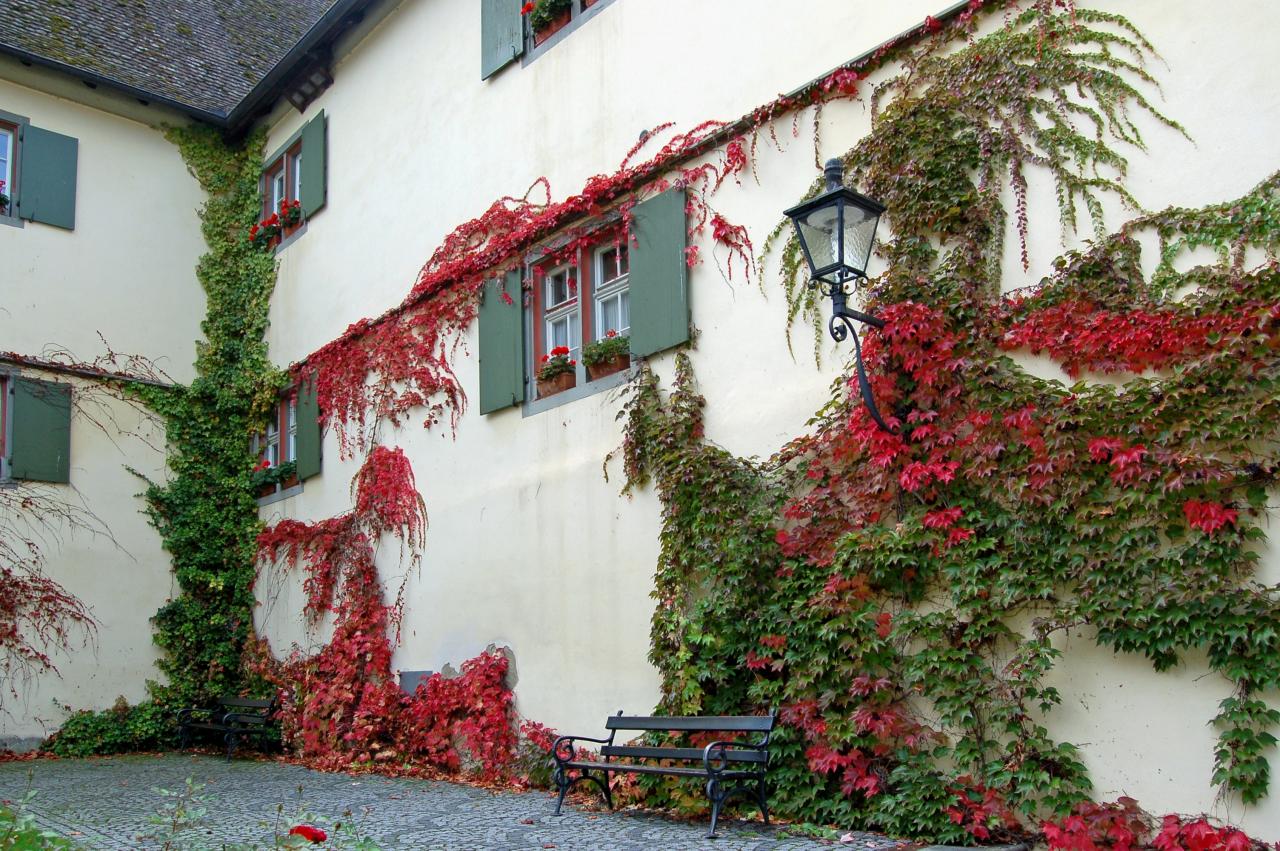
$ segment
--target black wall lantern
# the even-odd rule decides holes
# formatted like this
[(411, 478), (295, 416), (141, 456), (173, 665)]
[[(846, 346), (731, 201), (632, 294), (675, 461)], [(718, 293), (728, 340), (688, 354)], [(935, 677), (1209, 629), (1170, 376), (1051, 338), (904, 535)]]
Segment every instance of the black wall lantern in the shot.
[(847, 299), (856, 280), (865, 278), (877, 226), (885, 206), (843, 186), (843, 162), (839, 159), (830, 159), (825, 166), (826, 191), (818, 197), (787, 210), (785, 215), (792, 220), (811, 272), (810, 288), (821, 285), (832, 301), (832, 316), (828, 326), (831, 336), (839, 343), (852, 336), (855, 346), (857, 372), (862, 398), (873, 420), (884, 430), (892, 431), (882, 418), (875, 403), (862, 360), (860, 342), (852, 320), (864, 322), (877, 328), (885, 327), (883, 320), (847, 306)]

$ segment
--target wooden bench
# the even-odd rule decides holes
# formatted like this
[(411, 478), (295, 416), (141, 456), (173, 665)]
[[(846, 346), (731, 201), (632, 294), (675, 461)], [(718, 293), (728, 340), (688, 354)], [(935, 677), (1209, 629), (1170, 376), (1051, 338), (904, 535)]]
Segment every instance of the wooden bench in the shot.
[(262, 737), (274, 729), (274, 715), (278, 705), (276, 699), (259, 699), (228, 696), (220, 699), (218, 707), (196, 707), (180, 710), (178, 714), (180, 745), (184, 750), (189, 746), (192, 733), (198, 731), (221, 733), (226, 745), (228, 762), (240, 740), (251, 737)]
[[(602, 791), (606, 804), (612, 808), (609, 778), (612, 773), (634, 773), (706, 778), (706, 795), (712, 805), (709, 838), (714, 837), (722, 806), (730, 796), (741, 793), (754, 796), (766, 825), (768, 821), (766, 786), (769, 740), (777, 715), (685, 717), (659, 716), (624, 716), (620, 711), (606, 720), (608, 738), (600, 739), (581, 736), (561, 736), (553, 743), (554, 779), (559, 792), (555, 813), (559, 816), (566, 793), (575, 783), (585, 780), (593, 783)], [(760, 734), (755, 741), (717, 740), (701, 748), (659, 747), (614, 745), (618, 730), (643, 731), (750, 733)], [(599, 743), (602, 762), (578, 759), (577, 742)], [(570, 777), (570, 770), (578, 771), (577, 776)]]

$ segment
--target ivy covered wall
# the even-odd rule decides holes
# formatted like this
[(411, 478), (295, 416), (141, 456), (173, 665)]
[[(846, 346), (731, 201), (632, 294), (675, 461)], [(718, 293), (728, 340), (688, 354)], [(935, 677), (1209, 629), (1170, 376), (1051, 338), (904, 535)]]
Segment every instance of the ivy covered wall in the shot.
[[(889, 324), (868, 334), (865, 350), (879, 407), (892, 413), (893, 434), (878, 429), (860, 402), (856, 384), (840, 380), (810, 429), (764, 463), (738, 458), (706, 441), (692, 361), (682, 358), (668, 399), (647, 374), (628, 401), (627, 486), (655, 481), (665, 507), (650, 660), (663, 674), (663, 711), (720, 715), (778, 705), (785, 723), (781, 807), (812, 818), (956, 840), (1007, 835), (1022, 820), (1067, 814), (1094, 789), (1077, 747), (1050, 734), (1053, 709), (1070, 695), (1050, 675), (1073, 632), (1117, 653), (1142, 654), (1158, 672), (1193, 663), (1226, 678), (1234, 688), (1205, 722), (1218, 730), (1212, 773), (1197, 780), (1251, 805), (1268, 794), (1277, 710), (1267, 697), (1277, 687), (1280, 598), (1254, 576), (1280, 459), (1276, 457), (1280, 178), (1267, 178), (1245, 196), (1208, 207), (1138, 215), (1113, 233), (1103, 225), (1102, 195), (1128, 200), (1122, 146), (1143, 147), (1135, 112), (1175, 129), (1136, 88), (1152, 49), (1126, 18), (1080, 9), (1027, 11), (993, 32), (955, 44), (928, 43), (905, 60), (905, 72), (876, 87), (874, 130), (844, 155), (855, 185), (887, 205), (892, 235), (879, 246), (887, 268), (866, 287), (866, 302)], [(1063, 226), (1093, 225), (1093, 243), (1061, 257), (1040, 284), (1006, 293), (1001, 277), (1005, 251), (1025, 254), (1027, 172), (1032, 168), (1052, 175)], [(771, 249), (781, 266), (793, 318), (825, 321), (806, 280), (799, 247), (779, 230)], [(1079, 381), (1069, 385), (1034, 377), (1009, 354), (1045, 353)], [(1142, 235), (1151, 233), (1154, 273), (1143, 273)], [(1187, 269), (1182, 257), (1207, 247), (1207, 262)], [(1082, 380), (1094, 375), (1124, 375), (1121, 382)]]

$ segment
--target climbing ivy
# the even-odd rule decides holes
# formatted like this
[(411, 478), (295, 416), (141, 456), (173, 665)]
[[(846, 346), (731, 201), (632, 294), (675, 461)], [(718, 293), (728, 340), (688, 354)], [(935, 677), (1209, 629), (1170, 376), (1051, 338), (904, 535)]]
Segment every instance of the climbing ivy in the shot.
[[(879, 249), (889, 266), (863, 293), (887, 327), (868, 333), (864, 353), (877, 402), (896, 430), (883, 432), (869, 419), (855, 383), (840, 379), (808, 432), (762, 464), (739, 459), (706, 441), (690, 359), (679, 355), (672, 393), (664, 400), (651, 373), (641, 370), (624, 409), (627, 488), (653, 480), (664, 505), (650, 658), (662, 674), (661, 712), (716, 715), (781, 708), (777, 808), (794, 817), (948, 841), (1010, 837), (1045, 817), (1080, 812), (1092, 785), (1076, 747), (1050, 737), (1045, 718), (1063, 698), (1049, 678), (1066, 634), (1080, 632), (1113, 651), (1144, 654), (1158, 670), (1169, 670), (1195, 649), (1236, 688), (1213, 721), (1220, 732), (1212, 781), (1252, 804), (1266, 794), (1277, 713), (1264, 694), (1280, 685), (1280, 595), (1253, 579), (1268, 491), (1280, 470), (1276, 439), (1280, 413), (1280, 174), (1225, 205), (1141, 215), (1111, 235), (1103, 227), (1101, 197), (1110, 194), (1137, 208), (1122, 182), (1126, 163), (1116, 145), (1142, 146), (1135, 113), (1181, 130), (1152, 109), (1134, 82), (1152, 82), (1141, 64), (1152, 50), (1131, 23), (1115, 15), (1038, 3), (986, 36), (966, 26), (930, 38), (902, 57), (903, 71), (873, 92), (874, 129), (842, 158), (859, 187), (887, 203), (892, 234)], [(1095, 243), (1064, 255), (1037, 288), (1002, 295), (1000, 264), (1007, 221), (1027, 239), (1026, 172), (1034, 167), (1053, 176), (1062, 227), (1073, 230), (1081, 203), (1093, 219)], [(791, 317), (820, 321), (821, 305), (805, 284), (803, 257), (780, 227), (765, 246), (780, 262)], [(1142, 373), (1123, 384), (1046, 382), (1025, 373), (1007, 351), (1046, 351), (1073, 373)], [(1176, 262), (1189, 248), (1216, 249), (1219, 262), (1180, 272)], [(1160, 245), (1158, 269), (1147, 281), (1140, 264), (1143, 232)], [(654, 799), (680, 803), (684, 794), (653, 781)], [(1012, 216), (1000, 200), (1011, 187)]]
[(168, 680), (148, 682), (149, 699), (136, 707), (73, 715), (48, 745), (56, 753), (79, 754), (165, 745), (171, 740), (174, 710), (240, 691), (246, 686), (240, 658), (251, 633), (257, 533), (261, 526), (249, 480), (253, 463), (249, 437), (261, 428), (284, 382), (284, 375), (269, 364), (264, 336), (276, 271), (273, 257), (256, 249), (243, 235), (259, 215), (259, 178), (265, 137), (259, 132), (238, 143), (229, 143), (210, 127), (190, 126), (167, 131), (208, 197), (200, 212), (202, 233), (210, 250), (198, 260), (197, 277), (207, 298), (202, 341), (197, 343), (196, 376), (190, 385), (165, 388), (137, 384), (132, 392), (165, 420), (169, 480), (146, 483), (147, 514), (171, 556), (179, 593), (156, 613), (154, 641), (164, 651), (158, 665)]

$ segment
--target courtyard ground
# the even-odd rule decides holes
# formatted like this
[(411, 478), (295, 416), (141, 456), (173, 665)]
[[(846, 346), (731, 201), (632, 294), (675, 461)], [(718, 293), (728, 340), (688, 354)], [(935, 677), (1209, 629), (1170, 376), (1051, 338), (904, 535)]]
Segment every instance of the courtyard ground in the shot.
[[(754, 822), (731, 821), (721, 827), (717, 840), (704, 839), (707, 821), (674, 821), (654, 814), (630, 812), (588, 812), (566, 804), (564, 816), (553, 816), (554, 798), (544, 791), (496, 793), (462, 784), (365, 775), (325, 774), (290, 764), (242, 759), (229, 762), (206, 755), (172, 754), (0, 763), (0, 798), (18, 802), (29, 787), (38, 793), (29, 806), (38, 824), (93, 849), (156, 848), (161, 843), (144, 837), (157, 829), (151, 820), (164, 805), (176, 801), (156, 790), (183, 791), (188, 777), (204, 786), (193, 806), (206, 809), (203, 824), (183, 836), (202, 848), (217, 849), (224, 843), (259, 843), (269, 848), (277, 820), (283, 813), (282, 832), (295, 822), (287, 819), (302, 809), (334, 821), (349, 820), (343, 812), (352, 812), (360, 833), (384, 849), (600, 849), (671, 849), (814, 851), (832, 844), (800, 836), (788, 836)], [(899, 843), (873, 834), (857, 835), (838, 847), (872, 851), (895, 848)]]

